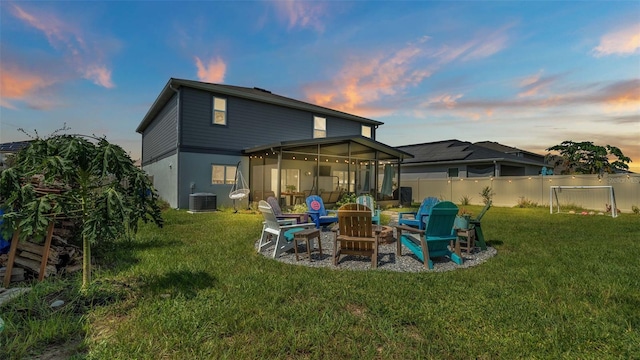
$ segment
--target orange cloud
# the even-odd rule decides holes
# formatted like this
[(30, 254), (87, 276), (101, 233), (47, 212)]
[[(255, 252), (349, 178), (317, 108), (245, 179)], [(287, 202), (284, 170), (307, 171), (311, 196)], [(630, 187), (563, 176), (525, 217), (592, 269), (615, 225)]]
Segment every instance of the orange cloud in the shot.
[[(358, 113), (364, 116), (369, 115), (375, 110), (369, 105), (386, 95), (394, 95), (409, 86), (415, 85), (431, 75), (430, 71), (422, 69), (412, 69), (416, 60), (423, 52), (412, 44), (390, 55), (379, 55), (362, 60), (357, 59), (346, 65), (332, 82), (325, 84), (314, 84), (306, 86), (304, 90), (307, 99), (311, 102), (345, 112)], [(375, 113), (388, 112), (376, 107)]]
[(601, 96), (603, 102), (615, 110), (633, 109), (640, 110), (640, 80), (636, 79), (628, 81), (616, 83), (603, 89)]
[(0, 105), (7, 108), (16, 109), (12, 102), (14, 100), (27, 100), (38, 90), (49, 86), (55, 82), (53, 79), (47, 79), (39, 74), (27, 72), (16, 67), (0, 63), (0, 72), (2, 75), (0, 78)]
[(209, 60), (209, 63), (205, 66), (199, 57), (195, 57), (196, 64), (197, 70), (198, 68), (197, 75), (198, 79), (205, 82), (216, 83), (220, 83), (224, 82), (224, 78), (226, 70), (226, 65), (222, 59), (218, 57)]
[(111, 71), (104, 65), (102, 57), (106, 47), (106, 41), (87, 39), (83, 31), (73, 26), (72, 22), (62, 20), (53, 14), (35, 8), (29, 11), (21, 6), (12, 3), (11, 12), (16, 18), (21, 20), (27, 25), (40, 31), (46, 36), (49, 43), (53, 48), (63, 53), (68, 59), (72, 66), (82, 77), (92, 81), (97, 85), (112, 89), (114, 85), (111, 79)]
[(288, 28), (291, 29), (295, 27), (308, 28), (312, 28), (319, 32), (324, 31), (324, 25), (320, 19), (326, 12), (326, 6), (322, 3), (306, 1), (286, 0), (279, 0), (272, 2), (280, 13), (280, 15), (288, 20)]
[(640, 47), (640, 25), (636, 23), (624, 28), (619, 29), (610, 33), (606, 34), (601, 37), (599, 45), (595, 47), (592, 51), (596, 57), (599, 57), (611, 55), (626, 55), (633, 54), (639, 51)]

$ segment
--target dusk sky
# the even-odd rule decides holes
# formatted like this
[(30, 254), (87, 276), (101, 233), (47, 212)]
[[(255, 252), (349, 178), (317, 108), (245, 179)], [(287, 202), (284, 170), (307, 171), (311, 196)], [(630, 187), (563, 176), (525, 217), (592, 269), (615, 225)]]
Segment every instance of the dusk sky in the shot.
[(20, 128), (44, 137), (67, 124), (70, 133), (103, 135), (138, 159), (141, 151), (141, 135), (134, 131), (170, 77), (241, 86), (264, 88), (281, 95), (384, 122), (377, 132), (377, 141), (393, 146), (457, 139), (470, 142), (491, 141), (546, 155), (545, 149), (566, 140), (615, 145), (632, 158), (631, 171), (640, 172), (640, 1), (446, 1), (372, 1), (188, 1), (4, 1), (0, 1), (0, 142), (27, 140)]

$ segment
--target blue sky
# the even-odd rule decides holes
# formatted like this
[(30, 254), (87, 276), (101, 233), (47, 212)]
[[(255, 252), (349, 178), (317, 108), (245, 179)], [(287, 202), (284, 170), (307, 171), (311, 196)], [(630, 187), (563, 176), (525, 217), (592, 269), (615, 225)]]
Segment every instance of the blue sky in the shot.
[(67, 124), (70, 133), (103, 135), (129, 152), (134, 159), (140, 158), (141, 136), (134, 131), (170, 77), (269, 89), (274, 93), (385, 122), (376, 135), (379, 141), (394, 146), (453, 139), (468, 141), (492, 141), (543, 154), (546, 148), (568, 140), (615, 145), (632, 158), (631, 169), (640, 173), (640, 2), (636, 1), (446, 1), (348, 1), (241, 1), (229, 2), (207, 1), (64, 1), (1, 1), (0, 10), (0, 142), (26, 140), (19, 128), (45, 136)]

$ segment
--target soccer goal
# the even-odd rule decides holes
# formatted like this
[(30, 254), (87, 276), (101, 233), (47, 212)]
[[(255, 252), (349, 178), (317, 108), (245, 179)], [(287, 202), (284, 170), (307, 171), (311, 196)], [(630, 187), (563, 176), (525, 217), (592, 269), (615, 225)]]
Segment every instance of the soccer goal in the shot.
[(610, 213), (612, 217), (617, 217), (617, 210), (614, 190), (612, 186), (550, 186), (550, 213), (569, 213), (574, 212), (576, 208), (590, 210), (588, 213)]

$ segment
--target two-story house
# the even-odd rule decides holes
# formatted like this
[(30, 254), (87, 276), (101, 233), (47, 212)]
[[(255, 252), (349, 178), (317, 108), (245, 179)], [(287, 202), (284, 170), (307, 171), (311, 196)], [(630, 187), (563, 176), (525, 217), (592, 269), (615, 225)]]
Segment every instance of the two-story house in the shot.
[(330, 109), (274, 94), (264, 89), (215, 84), (171, 78), (136, 129), (142, 136), (142, 168), (150, 175), (159, 194), (174, 208), (189, 208), (190, 196), (197, 193), (215, 193), (218, 206), (230, 206), (234, 201), (228, 197), (230, 190), (246, 186), (238, 183), (237, 178), (245, 178), (250, 192), (247, 201), (256, 201), (273, 195), (289, 203), (297, 201), (309, 194), (352, 192), (373, 194), (378, 200), (394, 200), (393, 191), (399, 184), (400, 165), (405, 158), (412, 158), (410, 154), (376, 141), (376, 132), (381, 122)]

